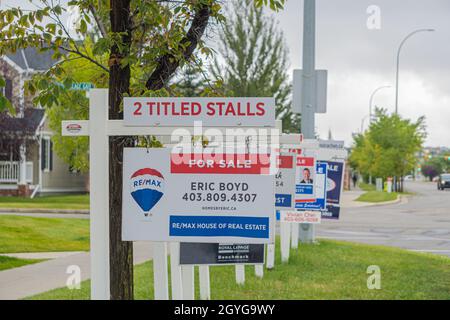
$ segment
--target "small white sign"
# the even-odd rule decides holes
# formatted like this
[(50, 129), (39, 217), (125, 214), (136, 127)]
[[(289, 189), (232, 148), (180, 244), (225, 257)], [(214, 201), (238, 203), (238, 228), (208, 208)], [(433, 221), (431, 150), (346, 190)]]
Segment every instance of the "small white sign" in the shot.
[(275, 99), (272, 97), (219, 98), (215, 97), (126, 97), (124, 100), (124, 124), (127, 126), (193, 126), (194, 121), (202, 121), (202, 125), (206, 127), (234, 127), (238, 126), (247, 127), (275, 127)]
[(62, 121), (62, 133), (61, 131), (62, 136), (85, 136), (89, 135), (89, 121), (87, 120), (65, 120), (67, 121)]
[(295, 205), (295, 183), (296, 163), (296, 159), (297, 155), (293, 153), (285, 153), (283, 152), (278, 155), (277, 159), (277, 163), (278, 171), (275, 175), (275, 208), (287, 210), (290, 209), (294, 209)]
[(321, 224), (321, 212), (319, 211), (281, 211), (280, 214), (280, 222), (295, 223), (317, 224)]

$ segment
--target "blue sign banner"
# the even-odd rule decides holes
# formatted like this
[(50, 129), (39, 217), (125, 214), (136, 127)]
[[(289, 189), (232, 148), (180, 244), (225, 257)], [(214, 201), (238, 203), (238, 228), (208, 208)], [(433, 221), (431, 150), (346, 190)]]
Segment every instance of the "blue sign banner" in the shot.
[(313, 202), (299, 202), (295, 204), (295, 208), (299, 210), (314, 210), (312, 211), (324, 210), (326, 207), (326, 197), (327, 191), (326, 193), (327, 179), (327, 169), (328, 165), (324, 162), (317, 162), (316, 167), (316, 178), (317, 182), (323, 180), (323, 186), (316, 186), (316, 200)]
[(169, 235), (172, 236), (189, 237), (193, 236), (198, 237), (234, 237), (257, 238), (269, 238), (269, 218), (259, 217), (225, 216), (196, 216), (170, 215)]
[(299, 184), (297, 185), (296, 186), (296, 194), (312, 195), (313, 193), (313, 185), (311, 184)]
[(340, 206), (334, 205), (327, 205), (326, 210), (321, 211), (321, 215), (322, 219), (332, 219), (336, 220), (339, 219), (340, 211)]
[(292, 195), (288, 194), (276, 194), (275, 197), (275, 207), (288, 208), (290, 208), (292, 205)]
[(342, 186), (344, 164), (343, 162), (323, 161), (328, 164), (327, 179), (327, 205), (326, 209), (322, 213), (322, 219), (339, 219), (340, 211), (340, 201)]

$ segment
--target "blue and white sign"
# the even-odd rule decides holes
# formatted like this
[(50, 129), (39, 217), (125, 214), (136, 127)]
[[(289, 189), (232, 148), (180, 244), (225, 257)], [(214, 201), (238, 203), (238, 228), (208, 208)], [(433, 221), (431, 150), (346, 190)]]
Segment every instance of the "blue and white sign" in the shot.
[(340, 161), (325, 161), (328, 165), (327, 190), (327, 205), (326, 209), (322, 213), (322, 219), (339, 219), (340, 211), (340, 203), (342, 191), (343, 184), (344, 162)]
[(269, 243), (271, 239), (271, 230), (274, 218), (274, 175), (269, 173), (270, 161), (262, 156), (255, 155), (213, 154), (187, 154), (183, 155), (171, 153), (170, 149), (162, 148), (153, 149), (139, 148), (124, 148), (123, 180), (123, 216), (122, 239), (126, 241), (146, 240), (151, 241), (205, 242), (214, 243)]
[(327, 169), (328, 165), (324, 162), (316, 162), (315, 185), (315, 193), (316, 197), (315, 201), (311, 202), (296, 202), (295, 209), (299, 210), (312, 211), (323, 210), (326, 208), (327, 186)]

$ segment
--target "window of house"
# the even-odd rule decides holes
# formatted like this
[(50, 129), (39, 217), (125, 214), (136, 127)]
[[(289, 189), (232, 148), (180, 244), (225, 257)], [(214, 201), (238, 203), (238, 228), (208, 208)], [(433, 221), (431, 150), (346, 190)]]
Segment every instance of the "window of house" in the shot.
[(12, 80), (8, 79), (5, 79), (5, 86), (1, 88), (0, 88), (2, 95), (6, 97), (7, 99), (11, 101), (12, 97)]
[(52, 142), (50, 137), (44, 137), (42, 138), (41, 147), (41, 169), (44, 171), (48, 172), (52, 170), (53, 164), (53, 150)]

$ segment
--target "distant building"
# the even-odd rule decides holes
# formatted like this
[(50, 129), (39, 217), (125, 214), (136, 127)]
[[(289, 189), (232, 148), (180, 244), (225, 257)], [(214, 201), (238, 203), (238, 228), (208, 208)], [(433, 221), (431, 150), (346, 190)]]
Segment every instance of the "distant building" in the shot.
[[(40, 53), (35, 48), (20, 49), (15, 53), (0, 57), (0, 74), (6, 80), (6, 85), (3, 89), (4, 95), (11, 101), (17, 112), (16, 117), (3, 114), (0, 123), (0, 195), (28, 196), (43, 193), (84, 192), (86, 188), (87, 176), (70, 170), (69, 165), (65, 164), (53, 151), (53, 147), (51, 139), (53, 132), (49, 129), (46, 119), (45, 110), (38, 106), (33, 105), (32, 96), (25, 94), (24, 83), (31, 78), (34, 74), (48, 70), (55, 62), (51, 57), (52, 51)], [(13, 137), (20, 137), (23, 142), (18, 145)]]

